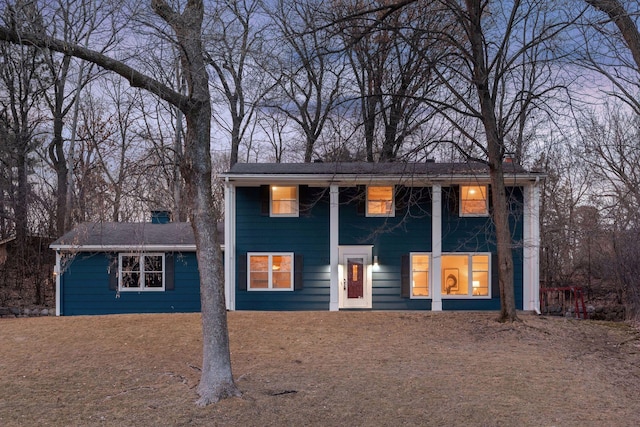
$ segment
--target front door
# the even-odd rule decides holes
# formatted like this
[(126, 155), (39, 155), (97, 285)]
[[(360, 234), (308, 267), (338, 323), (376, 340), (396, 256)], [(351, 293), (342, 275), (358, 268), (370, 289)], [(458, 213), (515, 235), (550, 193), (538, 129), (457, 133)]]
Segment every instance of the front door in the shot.
[(371, 308), (371, 285), (370, 256), (368, 247), (347, 247), (342, 249), (341, 260), (342, 271), (340, 285), (340, 308)]

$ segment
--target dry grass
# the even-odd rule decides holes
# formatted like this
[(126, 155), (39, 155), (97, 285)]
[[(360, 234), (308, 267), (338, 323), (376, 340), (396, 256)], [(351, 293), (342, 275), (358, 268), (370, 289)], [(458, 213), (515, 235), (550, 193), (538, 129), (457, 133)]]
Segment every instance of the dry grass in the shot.
[(0, 319), (0, 425), (120, 426), (183, 425), (259, 426), (278, 425), (370, 425), (587, 426), (635, 426), (640, 424), (640, 362), (638, 332), (626, 325), (585, 321), (571, 321), (522, 315), (523, 323), (502, 325), (493, 320), (495, 314), (469, 313), (413, 313), (347, 312), (277, 313), (231, 312), (229, 318), (234, 375), (244, 397), (229, 399), (203, 409), (195, 406), (201, 346), (200, 315), (136, 315), (93, 317)]

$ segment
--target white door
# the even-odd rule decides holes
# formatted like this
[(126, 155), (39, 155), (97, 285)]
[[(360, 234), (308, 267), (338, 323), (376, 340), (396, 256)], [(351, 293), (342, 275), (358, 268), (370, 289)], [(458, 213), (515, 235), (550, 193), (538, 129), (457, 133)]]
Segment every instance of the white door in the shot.
[(371, 256), (371, 246), (355, 246), (351, 247), (340, 247), (340, 273), (339, 308), (372, 308), (371, 266), (370, 264)]

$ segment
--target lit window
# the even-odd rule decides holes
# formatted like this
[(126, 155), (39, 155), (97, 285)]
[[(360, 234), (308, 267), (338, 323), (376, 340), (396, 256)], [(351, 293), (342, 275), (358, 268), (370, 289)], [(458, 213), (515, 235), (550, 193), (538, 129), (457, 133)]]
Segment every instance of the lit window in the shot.
[(488, 216), (487, 189), (487, 185), (477, 185), (475, 186), (460, 186), (460, 216)]
[(298, 216), (298, 186), (271, 186), (271, 216)]
[(430, 258), (428, 254), (411, 254), (411, 297), (429, 297), (429, 260)]
[(277, 254), (248, 254), (248, 270), (249, 274), (248, 281), (248, 290), (293, 290), (293, 254)]
[(366, 212), (367, 216), (394, 216), (394, 202), (393, 198), (394, 186), (368, 186), (367, 189)]
[(150, 253), (146, 254), (119, 254), (119, 291), (165, 291), (164, 259), (164, 255), (156, 253)]
[(489, 254), (450, 254), (442, 256), (441, 261), (442, 274), (441, 275), (441, 290), (443, 298), (451, 296), (469, 296), (490, 297), (490, 292), (489, 279), (490, 275), (489, 266)]

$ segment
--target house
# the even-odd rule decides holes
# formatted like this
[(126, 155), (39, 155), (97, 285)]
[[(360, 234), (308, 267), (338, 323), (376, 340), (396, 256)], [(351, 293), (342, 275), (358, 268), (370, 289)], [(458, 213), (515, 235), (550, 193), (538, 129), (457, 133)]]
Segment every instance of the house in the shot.
[[(491, 208), (488, 166), (478, 163), (394, 163), (375, 163), (237, 164), (221, 176), (225, 190), (225, 221), (217, 231), (224, 234), (225, 293), (228, 310), (498, 310), (500, 306), (493, 225), (489, 215)], [(148, 223), (83, 223), (50, 245), (56, 252), (56, 314), (63, 315), (155, 312), (191, 312), (200, 311), (200, 290), (193, 232), (189, 223), (170, 223), (168, 212), (156, 211)], [(534, 310), (539, 309), (539, 183), (542, 176), (512, 163), (505, 163), (513, 244), (515, 294), (517, 309)]]
[(200, 312), (200, 292), (194, 235), (190, 223), (172, 223), (168, 211), (154, 211), (150, 222), (126, 223), (82, 223), (49, 245), (56, 253), (56, 315), (66, 315), (165, 312)]
[[(223, 177), (225, 188), (225, 287), (227, 307), (232, 310), (340, 310), (347, 309), (400, 310), (498, 310), (500, 306), (495, 239), (490, 213), (491, 208), (488, 167), (480, 163), (317, 163), (301, 164), (235, 164)], [(504, 164), (513, 241), (515, 297), (517, 309), (534, 310), (539, 308), (539, 183), (542, 176), (511, 162)]]

